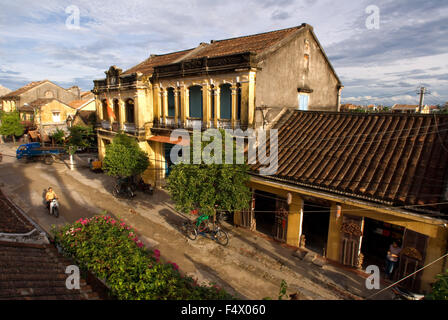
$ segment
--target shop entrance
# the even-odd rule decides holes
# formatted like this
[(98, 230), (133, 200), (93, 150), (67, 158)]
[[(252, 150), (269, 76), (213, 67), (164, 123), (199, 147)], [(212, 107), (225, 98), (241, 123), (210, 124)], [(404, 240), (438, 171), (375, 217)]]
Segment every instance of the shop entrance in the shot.
[(306, 201), (304, 203), (303, 212), (302, 235), (306, 236), (305, 237), (305, 247), (321, 255), (325, 256), (326, 252), (326, 248), (328, 236), (328, 232), (330, 215), (330, 208), (322, 205)]
[(363, 255), (363, 262), (362, 264), (363, 268), (370, 265), (377, 265), (382, 273), (384, 268), (386, 259), (387, 251), (394, 240), (401, 246), (405, 229), (406, 228), (384, 222), (368, 218), (365, 218), (363, 236), (361, 248), (361, 252)]
[(256, 222), (256, 231), (257, 231), (270, 236), (273, 236), (273, 227), (275, 223), (276, 197), (278, 197), (274, 194), (257, 190), (256, 190), (254, 195), (255, 199), (255, 209), (254, 214)]

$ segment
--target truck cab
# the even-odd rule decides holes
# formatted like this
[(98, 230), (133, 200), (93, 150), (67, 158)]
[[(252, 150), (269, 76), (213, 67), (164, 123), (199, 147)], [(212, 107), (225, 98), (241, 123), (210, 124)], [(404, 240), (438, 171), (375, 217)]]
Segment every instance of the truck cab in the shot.
[(17, 159), (21, 159), (24, 156), (30, 155), (31, 151), (31, 149), (35, 149), (40, 147), (41, 146), (39, 142), (34, 142), (32, 143), (24, 144), (20, 145), (16, 151), (16, 157)]

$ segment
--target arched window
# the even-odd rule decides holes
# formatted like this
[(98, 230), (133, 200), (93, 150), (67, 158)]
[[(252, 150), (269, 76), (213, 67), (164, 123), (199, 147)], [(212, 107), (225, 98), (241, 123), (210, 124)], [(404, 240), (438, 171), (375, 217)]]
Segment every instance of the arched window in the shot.
[(107, 103), (106, 99), (103, 99), (102, 102), (102, 106), (103, 120), (109, 120), (107, 108)]
[(114, 101), (114, 112), (116, 119), (115, 121), (118, 123), (120, 123), (120, 110), (119, 101), (120, 100), (116, 99)]
[(134, 102), (132, 99), (128, 99), (125, 104), (126, 120), (127, 123), (133, 123), (135, 122), (134, 107)]
[(220, 95), (220, 119), (231, 119), (232, 111), (231, 87), (231, 85), (229, 84), (224, 84), (219, 87), (221, 88)]
[(174, 87), (173, 89), (172, 87), (167, 89), (168, 99), (168, 117), (174, 117), (175, 115), (175, 102)]
[(202, 110), (202, 90), (201, 86), (193, 86), (189, 88), (189, 117), (194, 118), (202, 118), (203, 115)]

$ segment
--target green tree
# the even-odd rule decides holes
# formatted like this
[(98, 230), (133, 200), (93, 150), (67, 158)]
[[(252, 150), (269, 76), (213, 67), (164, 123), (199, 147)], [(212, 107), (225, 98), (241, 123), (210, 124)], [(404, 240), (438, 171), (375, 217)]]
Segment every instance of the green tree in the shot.
[(60, 129), (57, 129), (51, 136), (51, 137), (57, 145), (58, 144), (63, 144), (65, 140), (65, 135), (66, 135), (64, 131)]
[(448, 270), (443, 274), (441, 274), (436, 277), (437, 281), (433, 284), (431, 293), (425, 297), (425, 299), (434, 300), (448, 300)]
[(137, 175), (143, 173), (149, 165), (149, 159), (146, 153), (139, 146), (136, 140), (122, 133), (116, 135), (111, 144), (106, 147), (106, 152), (103, 164), (103, 170), (110, 176), (121, 178)]
[(16, 110), (12, 112), (2, 112), (0, 116), (1, 116), (0, 135), (8, 136), (12, 136), (14, 142), (16, 141), (15, 139), (16, 135), (17, 137), (23, 135), (24, 131), (24, 128), (22, 124), (20, 119), (19, 114)]
[[(194, 164), (191, 160), (189, 164), (184, 163), (180, 163), (174, 166), (167, 180), (167, 188), (176, 206), (176, 209), (183, 212), (189, 212), (198, 208), (201, 213), (211, 216), (215, 215), (215, 210), (232, 211), (247, 209), (249, 206), (251, 195), (248, 185), (249, 179), (247, 164), (224, 164), (214, 164), (205, 164), (202, 160), (200, 164)], [(201, 150), (214, 141), (211, 138), (211, 142), (203, 142), (201, 146)], [(225, 142), (225, 132), (221, 130), (222, 141)], [(194, 148), (191, 140), (190, 150), (192, 154)], [(235, 144), (233, 150), (235, 160)], [(221, 157), (225, 158), (224, 151)], [(190, 160), (194, 157), (191, 153)]]
[(75, 126), (69, 127), (69, 136), (65, 139), (66, 145), (67, 150), (70, 156), (70, 166), (71, 170), (74, 170), (74, 161), (73, 157), (75, 153), (79, 150), (90, 146), (90, 138), (94, 135), (92, 127), (81, 126), (80, 124)]

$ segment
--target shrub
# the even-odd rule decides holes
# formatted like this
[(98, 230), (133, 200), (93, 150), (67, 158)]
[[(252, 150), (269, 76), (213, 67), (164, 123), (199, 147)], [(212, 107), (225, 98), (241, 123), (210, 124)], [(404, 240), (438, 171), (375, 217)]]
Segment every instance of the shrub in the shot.
[(188, 299), (203, 300), (234, 299), (231, 295), (216, 286), (202, 286), (197, 284), (195, 280), (190, 277), (181, 276), (177, 264), (170, 262), (164, 263), (160, 258), (160, 251), (146, 249), (136, 235), (136, 230), (128, 226), (124, 222), (105, 215), (99, 215), (88, 219), (81, 219), (72, 224), (53, 230), (56, 243), (63, 248), (64, 252), (75, 260), (81, 268), (93, 272), (99, 279), (104, 279), (112, 294), (119, 299), (132, 300), (151, 300), (155, 299), (166, 300)]
[(444, 274), (440, 274), (436, 276), (436, 282), (433, 284), (431, 293), (425, 297), (425, 299), (430, 300), (448, 300), (448, 269)]

